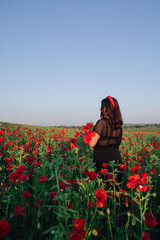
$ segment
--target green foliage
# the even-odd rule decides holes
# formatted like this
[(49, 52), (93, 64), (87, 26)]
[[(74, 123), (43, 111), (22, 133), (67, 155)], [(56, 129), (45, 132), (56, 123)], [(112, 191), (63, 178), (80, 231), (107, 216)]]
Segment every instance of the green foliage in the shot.
[[(120, 149), (124, 164), (126, 168), (122, 170), (122, 182), (118, 183), (115, 179), (119, 173), (119, 169), (120, 165), (114, 161), (110, 162), (112, 172), (108, 172), (106, 176), (99, 175), (93, 180), (89, 179), (86, 173), (94, 171), (93, 154), (88, 145), (84, 144), (83, 138), (84, 134), (80, 128), (50, 127), (37, 127), (2, 123), (0, 128), (1, 134), (4, 138), (0, 143), (0, 181), (1, 185), (0, 192), (1, 196), (0, 203), (0, 216), (8, 221), (11, 225), (11, 229), (6, 239), (16, 240), (21, 237), (23, 240), (34, 239), (62, 240), (68, 239), (68, 233), (73, 230), (73, 221), (78, 218), (85, 219), (85, 226), (86, 234), (84, 239), (92, 240), (97, 239), (98, 228), (100, 232), (99, 239), (142, 239), (142, 233), (147, 231), (152, 239), (159, 240), (160, 216), (160, 196), (159, 192), (160, 186), (160, 155), (159, 150), (160, 142), (159, 133), (153, 132), (129, 132), (128, 130), (123, 132), (123, 139)], [(146, 183), (136, 183), (135, 187), (126, 187), (129, 180), (129, 176), (139, 175), (141, 180), (143, 171), (148, 175)], [(95, 196), (96, 189), (104, 189), (107, 193), (107, 198), (105, 204), (102, 208), (97, 207), (97, 200)], [(145, 213), (152, 212), (157, 221), (157, 225), (152, 228), (147, 227), (145, 223)], [(25, 170), (18, 175), (22, 177), (27, 176), (24, 180), (13, 181), (11, 174), (17, 171), (18, 166), (25, 166)], [(15, 206), (20, 206), (22, 210), (21, 214), (15, 214)], [(150, 187), (145, 191), (136, 190), (138, 186), (142, 187), (141, 185)], [(26, 190), (30, 192), (31, 196), (22, 196)], [(136, 170), (134, 164), (140, 164), (140, 168)], [(75, 139), (75, 146), (71, 143), (71, 138)], [(11, 170), (7, 165), (12, 164)], [(78, 131), (79, 135), (75, 136)]]

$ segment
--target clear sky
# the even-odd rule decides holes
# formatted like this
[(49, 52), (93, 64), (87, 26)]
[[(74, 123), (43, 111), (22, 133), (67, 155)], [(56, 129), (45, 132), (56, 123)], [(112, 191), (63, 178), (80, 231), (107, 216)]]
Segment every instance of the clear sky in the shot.
[(47, 126), (52, 125), (81, 125), (90, 121), (94, 123), (99, 119), (101, 100), (109, 95), (115, 97), (119, 103), (123, 117), (124, 123), (160, 123), (160, 0), (153, 0), (41, 0), (0, 0), (0, 121)]

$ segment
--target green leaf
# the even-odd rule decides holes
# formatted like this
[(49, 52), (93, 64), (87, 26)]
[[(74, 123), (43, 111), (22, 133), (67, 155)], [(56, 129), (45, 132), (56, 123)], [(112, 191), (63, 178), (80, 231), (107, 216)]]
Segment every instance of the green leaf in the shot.
[(140, 237), (133, 231), (133, 234), (136, 239), (139, 240), (142, 238)]
[(43, 234), (47, 234), (51, 232), (55, 229), (55, 226), (53, 226), (51, 227), (45, 231), (44, 230)]

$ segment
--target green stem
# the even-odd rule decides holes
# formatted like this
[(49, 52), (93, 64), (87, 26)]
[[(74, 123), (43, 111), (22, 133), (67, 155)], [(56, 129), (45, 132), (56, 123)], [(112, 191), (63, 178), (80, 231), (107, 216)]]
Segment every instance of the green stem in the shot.
[(111, 239), (114, 240), (112, 230), (110, 219), (109, 214), (108, 217), (109, 227), (111, 235)]

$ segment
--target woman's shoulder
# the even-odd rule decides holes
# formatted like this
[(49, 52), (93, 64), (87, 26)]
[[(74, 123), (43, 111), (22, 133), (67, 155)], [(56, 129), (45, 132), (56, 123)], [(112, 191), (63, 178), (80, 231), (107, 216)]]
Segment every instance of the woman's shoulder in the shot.
[(97, 125), (101, 125), (105, 126), (106, 125), (106, 121), (103, 119), (98, 119), (95, 125), (96, 126)]

